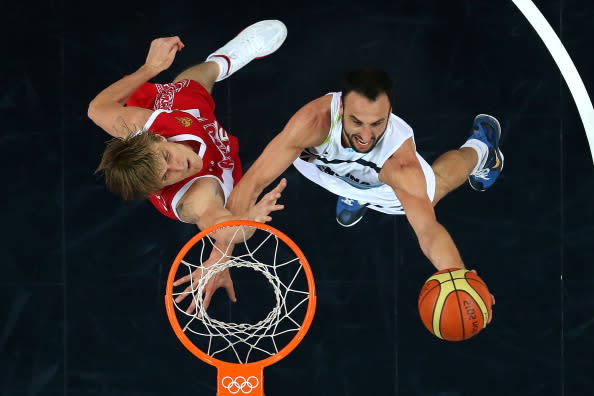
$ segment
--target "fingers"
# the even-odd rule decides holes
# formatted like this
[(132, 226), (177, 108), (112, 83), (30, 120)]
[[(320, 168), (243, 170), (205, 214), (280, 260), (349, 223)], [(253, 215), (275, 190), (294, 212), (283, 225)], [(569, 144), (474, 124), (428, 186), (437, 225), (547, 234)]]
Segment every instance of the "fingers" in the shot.
[(232, 281), (231, 283), (225, 286), (229, 300), (230, 300), (233, 302), (237, 302), (237, 301), (233, 285)]
[(274, 191), (280, 193), (285, 189), (287, 185), (287, 181), (286, 178), (282, 178), (280, 182), (278, 184), (273, 190)]
[(264, 198), (271, 201), (275, 201), (281, 197), (282, 195), (282, 191), (286, 188), (287, 182), (285, 178), (283, 178), (274, 189), (273, 189), (264, 196)]
[(196, 307), (196, 302), (193, 298), (191, 302), (191, 303), (188, 308), (185, 312), (188, 314), (192, 314), (195, 311)]
[(180, 51), (185, 46), (178, 36), (173, 36), (171, 37), (158, 38), (152, 41), (145, 63), (145, 65), (154, 69), (158, 73), (170, 67), (175, 58), (176, 52)]
[(154, 39), (151, 43), (151, 45), (155, 46), (161, 44), (169, 46), (174, 47), (178, 50), (182, 50), (185, 46), (179, 37), (180, 36), (172, 36), (170, 37), (165, 37)]
[[(203, 295), (200, 312), (195, 312), (197, 307), (197, 300), (201, 297), (196, 295), (196, 284), (191, 284), (186, 287), (184, 291), (175, 298), (175, 302), (179, 303), (185, 299), (188, 295), (192, 295), (190, 304), (185, 311), (188, 314), (198, 313), (198, 318), (202, 318), (201, 312), (206, 311), (210, 304), (213, 295), (218, 288), (223, 287), (225, 288), (229, 299), (233, 302), (236, 302), (237, 300), (232, 280), (228, 268), (221, 273), (218, 273), (209, 280), (203, 291)], [(191, 276), (185, 276), (174, 283), (181, 284), (191, 279)], [(199, 275), (196, 270), (192, 275)]]
[(276, 201), (282, 197), (282, 191), (287, 187), (287, 182), (284, 177), (273, 190), (266, 194), (263, 200), (269, 201), (272, 206), (269, 211), (275, 211), (284, 209), (284, 205), (276, 204)]
[[(207, 290), (205, 291), (204, 298), (202, 304), (204, 311), (206, 311), (210, 303), (214, 290), (211, 288), (207, 287)], [(202, 318), (202, 314), (200, 313), (198, 313), (198, 318)]]
[(185, 45), (178, 36), (174, 36), (174, 43), (177, 50), (177, 51), (181, 51), (185, 46)]
[(184, 291), (175, 298), (175, 302), (178, 303), (179, 303), (185, 299), (188, 295), (190, 295), (193, 289), (192, 290), (192, 285), (189, 285)]
[(174, 281), (173, 286), (178, 286), (191, 280), (192, 274), (190, 274), (183, 277), (178, 279), (179, 280)]
[(174, 57), (176, 52), (180, 51), (184, 48), (184, 44), (181, 41), (178, 36), (173, 36), (175, 37), (170, 37), (167, 43), (166, 43), (169, 47), (170, 45), (169, 51), (169, 55), (170, 57)]
[(280, 191), (276, 189), (279, 187), (277, 187), (269, 192), (263, 197), (263, 201), (269, 201), (274, 202), (280, 198), (281, 198), (282, 195)]
[[(492, 320), (493, 316), (492, 310), (491, 308), (491, 312), (487, 321), (487, 324), (490, 324)], [(495, 298), (493, 294), (490, 294), (492, 299), (492, 305), (496, 305), (494, 304), (496, 303)]]
[(276, 187), (263, 196), (260, 200), (255, 206), (254, 210), (250, 216), (254, 221), (262, 223), (266, 223), (272, 221), (272, 219), (269, 215), (271, 212), (283, 210), (285, 206), (281, 204), (277, 204), (277, 200), (281, 198), (282, 192), (285, 188), (287, 184), (287, 180), (283, 177)]
[[(202, 271), (200, 268), (191, 274), (182, 277), (173, 282), (173, 287), (178, 286), (183, 284), (187, 282), (191, 282), (185, 289), (182, 293), (177, 296), (174, 301), (178, 303), (182, 302), (188, 295), (192, 294), (192, 292), (196, 286), (192, 281), (193, 278), (197, 276), (196, 281), (199, 279), (202, 273)], [(189, 313), (189, 309), (185, 311)], [(195, 305), (193, 301), (192, 305)]]
[(185, 311), (187, 314), (191, 314), (195, 311), (196, 307), (196, 298), (193, 292), (194, 291), (193, 287), (194, 286), (190, 284), (184, 291), (184, 292), (175, 299), (176, 303), (178, 303), (184, 300), (188, 295), (192, 296), (190, 305), (188, 307)]

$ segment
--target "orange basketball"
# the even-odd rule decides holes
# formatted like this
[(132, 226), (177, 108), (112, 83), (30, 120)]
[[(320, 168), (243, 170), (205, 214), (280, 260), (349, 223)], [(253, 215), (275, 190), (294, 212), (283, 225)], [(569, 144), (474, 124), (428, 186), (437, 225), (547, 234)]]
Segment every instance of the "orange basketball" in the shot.
[(485, 282), (474, 272), (464, 269), (453, 268), (439, 271), (432, 275), (425, 283), (420, 292), (418, 300), (418, 308), (422, 322), (431, 333), (442, 339), (450, 341), (461, 341), (472, 337), (479, 333), (487, 324), (488, 319), (492, 312), (492, 297)]

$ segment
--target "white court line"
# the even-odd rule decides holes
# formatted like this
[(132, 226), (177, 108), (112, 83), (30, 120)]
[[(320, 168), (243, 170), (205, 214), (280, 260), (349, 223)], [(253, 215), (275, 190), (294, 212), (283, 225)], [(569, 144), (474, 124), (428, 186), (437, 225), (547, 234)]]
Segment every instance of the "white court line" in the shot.
[(562, 74), (567, 84), (576, 104), (589, 142), (591, 155), (594, 162), (594, 110), (592, 103), (581, 78), (567, 51), (554, 31), (541, 13), (531, 0), (512, 0), (528, 20), (542, 40), (551, 54)]

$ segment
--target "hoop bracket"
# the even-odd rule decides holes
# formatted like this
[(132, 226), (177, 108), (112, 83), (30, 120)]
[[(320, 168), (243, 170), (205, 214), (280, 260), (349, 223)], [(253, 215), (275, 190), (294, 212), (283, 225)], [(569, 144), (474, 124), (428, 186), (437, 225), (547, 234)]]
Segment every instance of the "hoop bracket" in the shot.
[(239, 396), (243, 395), (256, 396), (263, 396), (263, 366), (255, 364), (226, 364), (219, 365), (217, 375), (217, 396)]

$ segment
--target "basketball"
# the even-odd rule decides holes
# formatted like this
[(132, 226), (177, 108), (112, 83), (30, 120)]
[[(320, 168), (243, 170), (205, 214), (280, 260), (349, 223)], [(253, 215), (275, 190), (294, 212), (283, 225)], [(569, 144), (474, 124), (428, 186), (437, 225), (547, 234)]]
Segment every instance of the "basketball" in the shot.
[(439, 338), (450, 341), (459, 341), (468, 339), (479, 333), (487, 324), (492, 311), (492, 297), (485, 282), (474, 272), (466, 269), (453, 268), (439, 271), (428, 278), (421, 289), (418, 299), (418, 308), (421, 319), (425, 327), (433, 334)]

